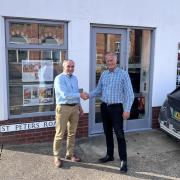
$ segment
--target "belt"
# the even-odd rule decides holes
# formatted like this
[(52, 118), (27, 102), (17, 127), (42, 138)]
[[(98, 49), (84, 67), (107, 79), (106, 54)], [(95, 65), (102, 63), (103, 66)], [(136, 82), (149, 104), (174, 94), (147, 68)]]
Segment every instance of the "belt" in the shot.
[(122, 103), (118, 103), (110, 104), (104, 102), (102, 103), (109, 107), (122, 106)]
[(72, 104), (59, 104), (62, 106), (76, 106), (78, 104), (76, 103)]

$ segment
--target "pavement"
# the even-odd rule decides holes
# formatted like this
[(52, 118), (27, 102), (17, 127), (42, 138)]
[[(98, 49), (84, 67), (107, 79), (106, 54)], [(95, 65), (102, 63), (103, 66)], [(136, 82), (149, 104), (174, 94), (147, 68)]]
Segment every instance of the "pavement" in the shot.
[[(120, 174), (119, 169), (119, 160), (117, 146), (115, 142), (115, 160), (104, 164), (99, 164), (98, 159), (104, 156), (106, 151), (104, 134), (93, 137), (78, 139), (76, 143), (76, 149), (75, 147), (76, 154), (82, 158), (82, 162), (76, 163), (63, 159), (63, 168), (54, 168), (52, 152), (52, 143), (25, 144), (23, 145), (5, 145), (3, 151), (2, 149), (0, 164), (0, 180), (117, 180), (146, 179), (169, 180), (180, 179), (180, 142), (169, 136), (165, 133), (159, 130), (147, 130), (149, 131), (134, 132), (126, 133), (128, 157), (128, 167), (129, 169), (127, 174)], [(64, 141), (61, 153), (63, 158), (65, 155), (66, 145)]]

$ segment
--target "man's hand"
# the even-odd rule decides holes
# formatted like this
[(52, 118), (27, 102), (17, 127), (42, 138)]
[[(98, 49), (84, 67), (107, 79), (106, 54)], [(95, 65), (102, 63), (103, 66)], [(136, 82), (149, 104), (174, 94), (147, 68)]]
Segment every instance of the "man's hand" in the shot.
[(80, 92), (80, 96), (83, 100), (87, 100), (89, 98), (89, 94), (85, 92), (81, 93)]
[(130, 117), (130, 112), (123, 112), (123, 119), (126, 120)]

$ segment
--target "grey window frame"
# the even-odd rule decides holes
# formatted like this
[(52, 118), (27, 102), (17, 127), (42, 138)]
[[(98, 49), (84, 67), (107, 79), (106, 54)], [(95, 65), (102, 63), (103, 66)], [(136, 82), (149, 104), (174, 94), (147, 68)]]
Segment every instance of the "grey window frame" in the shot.
[[(8, 90), (7, 94), (8, 102), (7, 100), (8, 109), (9, 109), (10, 104), (9, 99), (10, 95), (9, 94), (9, 82), (8, 55), (8, 50), (14, 50), (19, 49), (26, 50), (30, 49), (33, 50), (62, 50), (67, 51), (65, 59), (66, 58), (68, 58), (68, 21), (52, 20), (41, 20), (37, 19), (19, 18), (12, 18), (9, 17), (5, 18), (5, 27), (6, 43), (5, 47), (6, 47), (6, 62), (7, 75), (6, 73), (7, 81), (7, 90)], [(63, 24), (64, 26), (64, 43), (61, 45), (52, 45), (46, 44), (48, 45), (25, 44), (14, 44), (10, 43), (9, 27), (10, 23), (11, 22), (15, 22), (20, 23), (18, 22), (29, 23), (47, 24), (50, 25), (58, 25)], [(10, 110), (8, 110), (8, 118), (10, 119), (19, 118), (24, 118), (41, 116), (54, 115), (55, 113), (55, 111), (38, 112), (26, 113), (28, 114), (12, 115), (10, 114)]]

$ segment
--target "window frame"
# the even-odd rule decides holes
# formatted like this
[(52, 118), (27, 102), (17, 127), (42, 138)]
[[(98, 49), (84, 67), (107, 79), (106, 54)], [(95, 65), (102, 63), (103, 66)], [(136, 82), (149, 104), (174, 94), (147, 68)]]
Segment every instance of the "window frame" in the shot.
[[(44, 20), (46, 21), (41, 20), (37, 20), (21, 19), (6, 19), (6, 47), (9, 48), (18, 48), (16, 47), (23, 49), (55, 49), (67, 49), (68, 45), (68, 38), (67, 33), (68, 35), (67, 22), (65, 21), (50, 21)], [(42, 44), (38, 45), (34, 44), (14, 44), (10, 43), (9, 28), (10, 30), (10, 22), (15, 22), (20, 23), (18, 22), (27, 23), (35, 23), (42, 24), (59, 25), (64, 25), (64, 43), (59, 45), (52, 45), (48, 44), (46, 45)], [(47, 47), (44, 47), (45, 46)]]
[[(20, 50), (27, 50), (27, 51), (29, 55), (29, 50), (38, 50), (40, 51), (47, 50), (51, 51), (56, 50), (65, 51), (67, 52), (65, 56), (65, 58), (68, 58), (68, 21), (47, 20), (32, 19), (20, 18), (19, 18), (6, 18), (5, 21), (5, 25), (6, 45), (5, 44), (6, 51), (6, 57), (7, 67), (6, 65), (7, 71), (7, 95), (8, 101), (7, 99), (8, 111), (8, 117), (9, 119), (20, 118), (24, 118), (41, 116), (54, 115), (55, 113), (55, 111), (35, 112), (25, 114), (21, 114), (15, 115), (10, 114), (10, 99), (9, 85), (10, 81), (9, 80), (9, 65), (8, 54), (8, 50), (16, 50), (16, 52)], [(11, 22), (18, 23), (22, 22), (23, 23), (35, 23), (39, 24), (56, 25), (64, 25), (64, 43), (59, 45), (46, 44), (24, 44), (18, 43), (20, 44), (14, 44), (10, 43), (10, 33), (9, 35), (10, 29), (10, 24)], [(56, 63), (58, 62), (53, 62)]]

